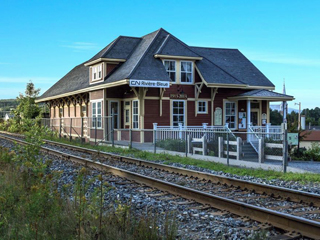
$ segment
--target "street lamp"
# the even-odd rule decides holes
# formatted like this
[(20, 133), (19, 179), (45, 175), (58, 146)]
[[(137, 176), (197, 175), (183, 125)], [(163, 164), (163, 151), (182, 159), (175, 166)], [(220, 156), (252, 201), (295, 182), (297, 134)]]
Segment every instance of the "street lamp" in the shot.
[(297, 103), (294, 103), (294, 105), (299, 105), (299, 109), (298, 122), (298, 132), (300, 130), (301, 124), (300, 113), (301, 115), (301, 102)]

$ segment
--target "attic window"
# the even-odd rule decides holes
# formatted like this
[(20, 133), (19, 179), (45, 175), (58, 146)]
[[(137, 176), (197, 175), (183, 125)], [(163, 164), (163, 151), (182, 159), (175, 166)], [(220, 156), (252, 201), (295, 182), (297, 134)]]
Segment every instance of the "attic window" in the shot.
[(176, 61), (172, 60), (164, 60), (164, 64), (166, 71), (168, 74), (171, 80), (174, 82), (176, 81)]
[(102, 65), (100, 64), (101, 65), (93, 66), (92, 69), (92, 81), (99, 80), (102, 78)]
[(193, 81), (193, 63), (188, 61), (181, 61), (181, 80), (180, 78), (181, 83), (192, 83)]

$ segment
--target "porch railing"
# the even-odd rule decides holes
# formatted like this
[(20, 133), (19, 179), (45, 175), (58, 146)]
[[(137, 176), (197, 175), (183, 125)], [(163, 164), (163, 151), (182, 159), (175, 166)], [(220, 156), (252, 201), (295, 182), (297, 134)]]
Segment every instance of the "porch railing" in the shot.
[(182, 126), (184, 125), (180, 124), (177, 126), (158, 126), (155, 122), (154, 127), (155, 132), (156, 130), (156, 139), (158, 140), (173, 139), (175, 140), (180, 139), (185, 139), (185, 134), (187, 133), (189, 134), (191, 138), (202, 138), (204, 134), (206, 134), (208, 139), (210, 139), (210, 135), (217, 133), (225, 133), (227, 132), (231, 134), (236, 138), (229, 128), (227, 127), (229, 126), (209, 126), (205, 123), (201, 126)]
[(269, 124), (265, 125), (267, 126), (251, 126), (252, 131), (256, 133), (260, 138), (266, 139), (270, 139), (276, 141), (282, 141), (283, 139), (283, 134), (282, 126), (272, 126)]

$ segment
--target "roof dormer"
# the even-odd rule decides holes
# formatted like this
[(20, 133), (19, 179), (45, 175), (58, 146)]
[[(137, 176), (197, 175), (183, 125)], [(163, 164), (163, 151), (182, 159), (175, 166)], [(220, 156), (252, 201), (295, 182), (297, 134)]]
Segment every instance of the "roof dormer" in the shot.
[(83, 65), (88, 66), (89, 66), (89, 83), (92, 84), (103, 82), (106, 76), (117, 66), (122, 62), (125, 62), (125, 59), (104, 59), (100, 58), (93, 61), (89, 62), (88, 62)]

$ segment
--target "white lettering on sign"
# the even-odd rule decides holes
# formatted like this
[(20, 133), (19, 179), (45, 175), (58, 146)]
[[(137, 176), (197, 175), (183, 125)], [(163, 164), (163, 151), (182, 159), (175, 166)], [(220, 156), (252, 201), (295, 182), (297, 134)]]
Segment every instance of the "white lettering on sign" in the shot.
[(129, 86), (134, 87), (142, 87), (159, 88), (169, 88), (170, 86), (169, 82), (162, 81), (144, 80), (140, 80), (130, 79)]

